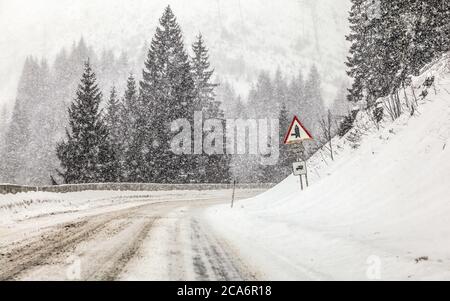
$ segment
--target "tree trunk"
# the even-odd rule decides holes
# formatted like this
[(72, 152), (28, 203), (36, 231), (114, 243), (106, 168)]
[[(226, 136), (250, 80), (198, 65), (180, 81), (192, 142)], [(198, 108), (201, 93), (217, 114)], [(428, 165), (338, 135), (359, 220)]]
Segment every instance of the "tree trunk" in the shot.
[(402, 83), (403, 91), (406, 104), (406, 105), (409, 110), (410, 106), (410, 103), (406, 93), (406, 88), (404, 83)]
[(415, 101), (416, 107), (418, 104), (418, 103), (415, 93), (413, 86), (411, 84), (411, 90)]
[(399, 97), (399, 93), (397, 89), (395, 94), (396, 98), (396, 102), (397, 114), (396, 118), (400, 117), (401, 113), (401, 102)]

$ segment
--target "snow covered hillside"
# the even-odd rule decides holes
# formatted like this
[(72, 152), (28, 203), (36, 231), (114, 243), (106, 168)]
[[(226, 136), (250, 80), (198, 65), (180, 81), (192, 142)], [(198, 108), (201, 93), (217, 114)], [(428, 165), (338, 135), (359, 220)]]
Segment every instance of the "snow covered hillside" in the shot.
[(449, 143), (450, 135), (450, 63), (444, 58), (413, 81), (417, 96), (422, 90), (421, 85), (427, 76), (434, 75), (436, 79), (435, 88), (430, 89), (427, 97), (419, 102), (418, 112), (413, 117), (406, 113), (394, 122), (385, 120), (379, 130), (363, 113), (359, 114), (355, 128), (347, 135), (360, 136), (359, 141), (349, 142), (348, 137), (334, 139), (338, 151), (334, 163), (324, 155), (316, 154), (308, 163), (310, 175), (310, 187), (302, 192), (297, 177), (291, 176), (271, 190), (252, 199), (238, 202), (233, 210), (223, 205), (211, 208), (206, 212), (206, 216), (217, 231), (229, 238), (247, 259), (260, 269), (267, 279), (358, 279), (363, 280), (380, 279), (385, 280), (450, 279), (450, 226), (450, 147)]

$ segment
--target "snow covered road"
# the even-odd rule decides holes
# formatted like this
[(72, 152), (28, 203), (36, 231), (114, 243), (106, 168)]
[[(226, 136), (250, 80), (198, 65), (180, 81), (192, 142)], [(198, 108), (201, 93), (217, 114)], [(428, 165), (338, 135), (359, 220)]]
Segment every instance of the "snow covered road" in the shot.
[[(79, 211), (42, 215), (22, 220), (9, 225), (0, 227), (0, 280), (242, 280), (257, 279), (257, 273), (245, 265), (239, 258), (237, 251), (232, 249), (223, 239), (216, 234), (202, 217), (203, 209), (213, 205), (230, 201), (228, 195), (219, 193), (208, 198), (199, 198), (174, 200), (172, 195), (167, 202), (163, 200), (146, 199)], [(241, 191), (241, 197), (252, 196), (260, 191)]]

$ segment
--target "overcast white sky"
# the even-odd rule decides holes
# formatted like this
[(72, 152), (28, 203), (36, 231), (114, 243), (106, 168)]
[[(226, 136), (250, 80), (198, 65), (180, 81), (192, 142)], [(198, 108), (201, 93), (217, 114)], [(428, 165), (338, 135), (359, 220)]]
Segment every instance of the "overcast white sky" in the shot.
[[(89, 43), (98, 42), (97, 49), (121, 45), (131, 35), (153, 28), (157, 20), (157, 15), (160, 15), (167, 3), (166, 1), (142, 0), (112, 0), (22, 0), (0, 0), (0, 101), (8, 101), (10, 97), (14, 97), (15, 87), (22, 63), (27, 55), (44, 56), (51, 57), (61, 46), (69, 46), (83, 35), (87, 37)], [(188, 1), (171, 1), (181, 9)]]
[[(78, 40), (82, 35), (86, 37), (89, 44), (94, 44), (97, 51), (105, 47), (119, 49), (130, 47), (140, 47), (145, 40), (151, 40), (157, 21), (167, 3), (172, 6), (188, 40), (200, 30), (209, 32), (210, 40), (214, 40), (214, 29), (224, 26), (227, 21), (246, 25), (266, 31), (260, 34), (276, 37), (275, 34), (267, 30), (267, 24), (272, 24), (273, 28), (285, 33), (283, 40), (290, 39), (292, 32), (301, 28), (298, 19), (305, 10), (299, 9), (304, 5), (315, 5), (322, 2), (322, 7), (334, 6), (333, 14), (344, 12), (338, 19), (345, 19), (349, 0), (151, 0), (0, 0), (0, 104), (13, 101), (17, 82), (25, 56), (32, 54), (38, 57), (44, 56), (51, 59), (61, 47), (70, 47), (73, 41)], [(274, 45), (281, 43), (273, 38)], [(209, 44), (210, 48), (221, 46)], [(252, 35), (259, 34), (256, 29)], [(334, 23), (328, 27), (337, 27)], [(294, 41), (286, 41), (290, 45)], [(343, 39), (342, 34), (338, 41)]]

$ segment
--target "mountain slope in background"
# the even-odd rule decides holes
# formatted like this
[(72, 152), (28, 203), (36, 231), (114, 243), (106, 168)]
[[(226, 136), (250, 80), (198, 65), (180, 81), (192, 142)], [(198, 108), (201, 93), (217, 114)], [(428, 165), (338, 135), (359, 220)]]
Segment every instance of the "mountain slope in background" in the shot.
[[(129, 1), (119, 0), (111, 1), (95, 0), (91, 1), (47, 0), (33, 3), (25, 0), (14, 1), (0, 0), (0, 27), (2, 31), (0, 42), (2, 52), (0, 56), (0, 104), (8, 103), (10, 106), (15, 97), (16, 87), (23, 63), (27, 55), (44, 56), (53, 60), (62, 47), (68, 47), (82, 36), (97, 52), (111, 48), (118, 54), (123, 50), (128, 52), (138, 66), (142, 65), (140, 54), (145, 41), (152, 38), (158, 20), (167, 4), (171, 5), (183, 29), (186, 44), (190, 44), (198, 33), (202, 32), (210, 49), (212, 65), (216, 67), (217, 75), (234, 83), (240, 93), (245, 94), (261, 69), (272, 71), (279, 67), (287, 74), (297, 74), (300, 68), (305, 74), (312, 63), (316, 63), (323, 78), (326, 102), (330, 103), (334, 100), (336, 91), (346, 77), (344, 63), (348, 46), (344, 38), (348, 30), (347, 17), (350, 2), (346, 0), (293, 0), (275, 1), (271, 0), (187, 1), (180, 0), (164, 1), (147, 1), (143, 0)], [(141, 70), (134, 70), (138, 75)]]
[(223, 206), (210, 209), (207, 216), (220, 232), (231, 240), (255, 265), (263, 267), (267, 279), (358, 279), (362, 280), (375, 279), (450, 279), (450, 259), (448, 255), (450, 244), (450, 231), (448, 225), (450, 213), (450, 149), (448, 144), (450, 139), (450, 62), (446, 57), (413, 81), (418, 96), (422, 90), (426, 76), (436, 76), (436, 84), (421, 103), (415, 116), (405, 114), (394, 122), (384, 121), (378, 130), (365, 113), (360, 113), (356, 127), (344, 138), (335, 138), (334, 142), (337, 146), (337, 155), (334, 163), (317, 153), (308, 163), (310, 172), (310, 188), (300, 192), (298, 178), (291, 176), (271, 190), (249, 201), (238, 202), (233, 210)]

